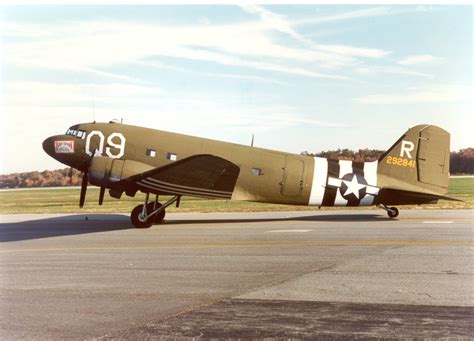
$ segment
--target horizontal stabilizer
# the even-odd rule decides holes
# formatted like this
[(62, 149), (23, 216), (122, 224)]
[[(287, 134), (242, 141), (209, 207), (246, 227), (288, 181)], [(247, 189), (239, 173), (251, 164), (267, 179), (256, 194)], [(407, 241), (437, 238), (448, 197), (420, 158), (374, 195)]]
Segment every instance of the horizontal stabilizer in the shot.
[(378, 198), (378, 202), (387, 205), (421, 204), (434, 203), (439, 200), (443, 200), (454, 201), (462, 202), (462, 200), (434, 193), (422, 192), (417, 192), (398, 189), (392, 188), (383, 188)]

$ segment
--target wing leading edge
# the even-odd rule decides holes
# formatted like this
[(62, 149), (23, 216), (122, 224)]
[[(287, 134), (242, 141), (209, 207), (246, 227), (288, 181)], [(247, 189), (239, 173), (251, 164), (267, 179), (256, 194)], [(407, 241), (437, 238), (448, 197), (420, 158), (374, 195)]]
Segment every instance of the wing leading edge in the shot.
[(181, 195), (210, 198), (230, 199), (232, 195), (240, 170), (238, 166), (227, 160), (213, 155), (205, 154), (201, 154), (188, 157), (170, 164), (141, 173), (122, 180), (129, 185), (134, 184), (140, 191), (161, 194)]

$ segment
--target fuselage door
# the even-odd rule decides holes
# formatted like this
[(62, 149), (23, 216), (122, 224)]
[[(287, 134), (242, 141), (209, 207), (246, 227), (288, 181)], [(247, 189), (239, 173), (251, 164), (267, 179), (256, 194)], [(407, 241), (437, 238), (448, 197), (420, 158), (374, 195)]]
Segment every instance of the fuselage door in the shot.
[(287, 156), (285, 160), (285, 165), (283, 171), (283, 175), (281, 187), (281, 194), (287, 196), (297, 196), (301, 195), (304, 187), (304, 161), (291, 156)]

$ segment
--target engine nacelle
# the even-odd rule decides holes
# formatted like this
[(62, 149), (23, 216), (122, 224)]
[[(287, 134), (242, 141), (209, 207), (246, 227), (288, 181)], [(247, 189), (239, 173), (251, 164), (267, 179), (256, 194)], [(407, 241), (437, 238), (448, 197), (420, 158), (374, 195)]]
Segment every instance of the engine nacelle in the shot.
[(153, 169), (154, 167), (143, 163), (131, 160), (127, 160), (113, 159), (108, 157), (98, 156), (92, 158), (89, 170), (89, 182), (94, 185), (101, 187), (105, 187), (113, 189), (120, 189), (117, 183), (121, 180), (140, 173)]

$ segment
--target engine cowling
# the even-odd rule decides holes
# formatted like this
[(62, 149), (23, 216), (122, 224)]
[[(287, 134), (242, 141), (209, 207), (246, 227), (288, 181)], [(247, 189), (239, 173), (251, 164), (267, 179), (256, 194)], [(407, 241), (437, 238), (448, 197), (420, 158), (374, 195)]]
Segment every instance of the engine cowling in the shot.
[(106, 187), (112, 189), (119, 189), (118, 182), (131, 176), (153, 169), (154, 167), (137, 161), (129, 160), (113, 159), (108, 157), (98, 156), (92, 158), (89, 170), (89, 182), (94, 185), (101, 187)]

